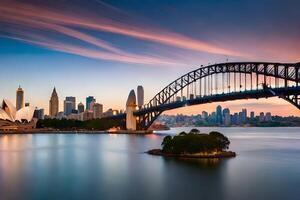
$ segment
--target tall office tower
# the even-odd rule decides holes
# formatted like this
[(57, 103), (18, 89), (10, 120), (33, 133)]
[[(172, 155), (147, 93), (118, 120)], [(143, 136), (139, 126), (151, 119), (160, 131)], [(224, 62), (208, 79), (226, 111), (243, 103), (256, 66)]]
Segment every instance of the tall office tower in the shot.
[(97, 119), (102, 117), (103, 113), (103, 105), (98, 103), (94, 103), (93, 106), (93, 110), (94, 118)]
[(76, 98), (71, 96), (68, 97), (67, 96), (64, 102), (64, 112), (66, 116), (70, 115), (76, 108)]
[(255, 114), (254, 111), (251, 111), (250, 114), (250, 119), (254, 119), (255, 118)]
[(92, 96), (88, 96), (86, 99), (86, 110), (92, 110), (91, 104), (92, 102), (96, 102), (95, 98)]
[(232, 118), (232, 123), (236, 125), (240, 124), (239, 123), (239, 118), (238, 113), (234, 113), (234, 114)]
[(18, 110), (24, 107), (24, 92), (20, 86), (19, 87), (16, 91), (16, 109)]
[(247, 123), (247, 109), (242, 109), (242, 123)]
[(222, 108), (219, 104), (216, 109), (216, 123), (221, 124), (222, 124), (223, 119), (222, 118)]
[(240, 112), (238, 114), (238, 124), (243, 124), (243, 114), (244, 113)]
[(78, 105), (77, 110), (78, 108), (78, 113), (83, 113), (84, 111), (84, 105), (80, 102)]
[(49, 102), (49, 115), (52, 117), (56, 117), (58, 113), (59, 109), (59, 101), (58, 97), (55, 86), (54, 88)]
[(229, 126), (231, 124), (231, 120), (230, 111), (228, 108), (225, 108), (223, 111), (223, 118), (224, 120), (223, 121), (226, 126)]
[(137, 96), (138, 106), (140, 110), (144, 104), (144, 90), (142, 86), (140, 84), (137, 88)]

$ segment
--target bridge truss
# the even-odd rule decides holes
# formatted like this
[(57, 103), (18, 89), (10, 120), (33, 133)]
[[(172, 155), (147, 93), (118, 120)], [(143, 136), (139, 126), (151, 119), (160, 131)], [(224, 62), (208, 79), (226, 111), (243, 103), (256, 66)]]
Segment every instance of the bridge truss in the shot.
[(168, 85), (157, 94), (146, 104), (139, 110), (134, 113), (137, 117), (138, 121), (138, 129), (148, 129), (161, 113), (168, 110), (189, 105), (193, 105), (213, 102), (253, 98), (264, 98), (277, 96), (289, 102), (300, 109), (300, 63), (278, 63), (256, 62), (239, 62), (237, 63), (225, 63), (217, 64), (201, 67), (182, 76)]

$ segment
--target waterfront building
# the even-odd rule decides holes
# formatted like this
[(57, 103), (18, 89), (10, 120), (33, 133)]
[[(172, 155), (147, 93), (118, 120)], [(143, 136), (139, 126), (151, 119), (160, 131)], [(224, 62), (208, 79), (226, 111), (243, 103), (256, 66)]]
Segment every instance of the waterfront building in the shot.
[(259, 116), (259, 122), (264, 122), (265, 120), (264, 112), (261, 112)]
[(56, 118), (60, 120), (66, 118), (65, 114), (63, 113), (65, 112), (58, 112), (56, 116)]
[(24, 92), (22, 88), (21, 87), (20, 85), (19, 87), (16, 91), (16, 110), (19, 110), (24, 107)]
[(94, 118), (94, 114), (93, 111), (89, 110), (85, 110), (84, 112), (79, 114), (79, 120), (83, 121), (92, 120)]
[(44, 115), (44, 109), (40, 109), (36, 108), (34, 112), (34, 113), (33, 117), (37, 119), (44, 119), (45, 118)]
[(208, 116), (208, 113), (206, 111), (202, 111), (202, 115), (201, 116), (203, 120), (207, 120)]
[(38, 121), (33, 119), (34, 113), (34, 109), (31, 107), (24, 107), (18, 110), (16, 108), (11, 102), (5, 99), (4, 99), (0, 108), (0, 132), (3, 131), (22, 131), (35, 128), (36, 122), (36, 121)]
[(269, 112), (267, 112), (265, 116), (265, 121), (271, 121), (272, 119), (271, 113)]
[(92, 110), (91, 104), (94, 102), (96, 102), (96, 99), (92, 96), (88, 96), (86, 99), (86, 110)]
[(212, 112), (210, 116), (209, 115), (209, 120), (207, 121), (214, 123), (216, 123), (216, 112)]
[(144, 104), (144, 90), (142, 86), (140, 84), (137, 88), (137, 104), (139, 108), (140, 110)]
[(82, 102), (81, 101), (78, 105), (77, 109), (78, 111), (78, 113), (83, 113), (84, 111), (84, 106)]
[(111, 108), (109, 108), (104, 114), (105, 117), (108, 117), (113, 116), (113, 109)]
[(252, 121), (255, 117), (255, 115), (254, 111), (251, 111), (250, 114), (250, 118)]
[(59, 101), (58, 97), (55, 86), (54, 88), (49, 102), (49, 113), (50, 117), (54, 118), (55, 117), (58, 115), (59, 109)]
[(67, 116), (66, 115), (66, 119), (73, 120), (80, 120), (80, 114), (72, 113), (70, 114)]
[(94, 103), (93, 105), (93, 109), (94, 119), (97, 119), (102, 117), (103, 115), (103, 105), (99, 103)]

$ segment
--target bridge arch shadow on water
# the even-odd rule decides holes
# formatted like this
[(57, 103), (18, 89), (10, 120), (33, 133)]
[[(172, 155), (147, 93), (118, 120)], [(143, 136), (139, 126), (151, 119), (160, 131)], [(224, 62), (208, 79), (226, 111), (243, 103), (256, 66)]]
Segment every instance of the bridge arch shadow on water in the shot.
[[(285, 100), (300, 109), (300, 63), (280, 63), (258, 62), (236, 62), (232, 63), (225, 63), (215, 64), (207, 66), (203, 66), (180, 77), (168, 85), (158, 93), (146, 104), (139, 110), (134, 113), (137, 118), (137, 128), (140, 130), (148, 129), (157, 118), (164, 111), (186, 106), (210, 103), (215, 102), (220, 102), (244, 99), (255, 99), (272, 97), (276, 96)], [(117, 118), (125, 119), (125, 113), (114, 117)]]

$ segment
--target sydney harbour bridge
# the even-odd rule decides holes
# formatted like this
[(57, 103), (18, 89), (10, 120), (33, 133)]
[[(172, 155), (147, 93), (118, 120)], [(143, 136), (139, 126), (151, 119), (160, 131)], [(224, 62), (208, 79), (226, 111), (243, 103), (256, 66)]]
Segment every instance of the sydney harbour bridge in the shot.
[[(280, 63), (258, 62), (233, 62), (229, 63), (223, 63), (206, 66), (202, 66), (195, 70), (183, 75), (169, 84), (158, 93), (146, 104), (138, 110), (132, 112), (136, 120), (136, 128), (139, 130), (147, 130), (157, 118), (164, 111), (186, 106), (210, 103), (215, 102), (220, 102), (244, 99), (255, 99), (273, 97), (278, 97), (283, 99), (300, 109), (300, 63)], [(121, 114), (112, 117), (126, 120), (126, 114)]]

